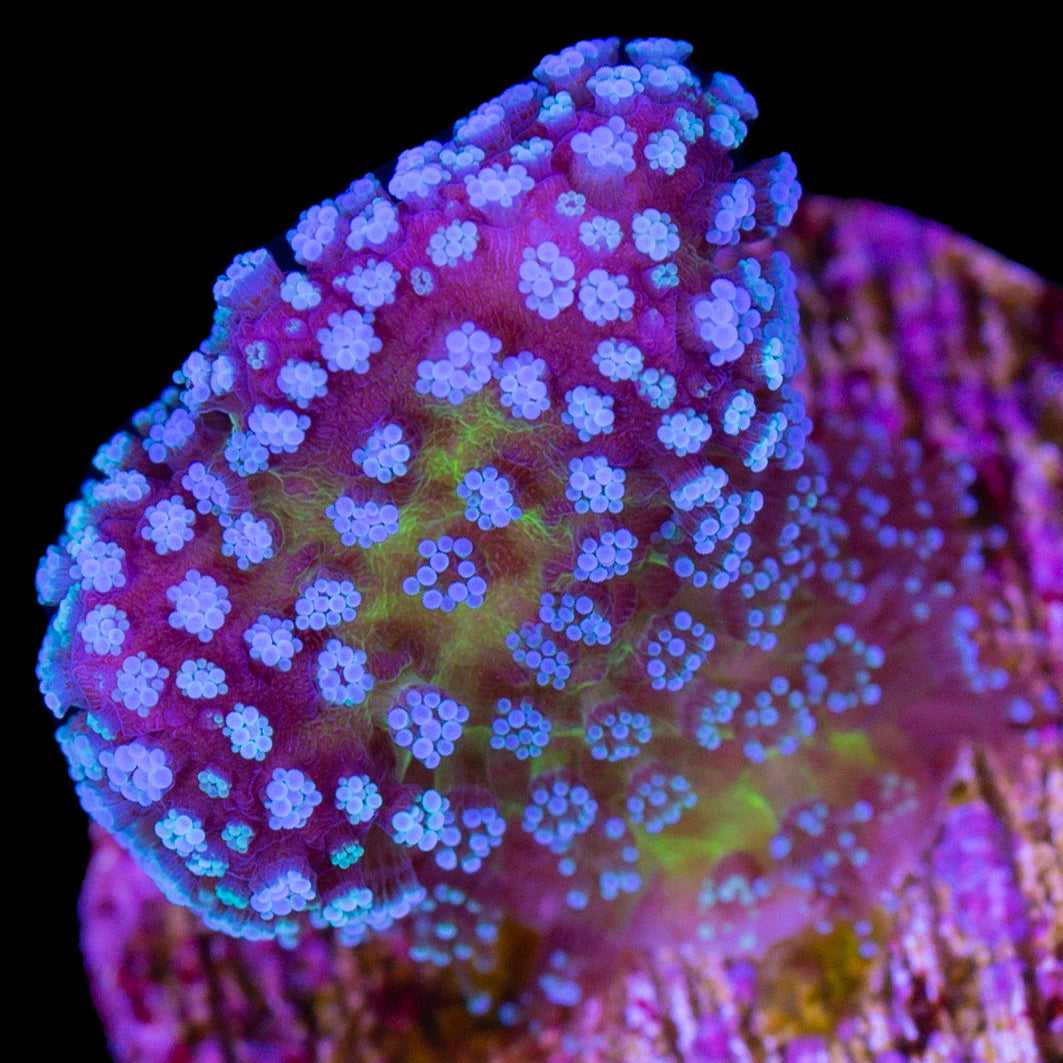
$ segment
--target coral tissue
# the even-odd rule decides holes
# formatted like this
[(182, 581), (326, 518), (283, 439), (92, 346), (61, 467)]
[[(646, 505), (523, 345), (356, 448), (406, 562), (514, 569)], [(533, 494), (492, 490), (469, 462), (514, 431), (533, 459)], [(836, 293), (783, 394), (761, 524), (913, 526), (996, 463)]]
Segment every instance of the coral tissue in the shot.
[[(876, 915), (921, 844), (956, 743), (1042, 723), (1056, 708), (1048, 691), (1016, 678), (992, 605), (1003, 532), (977, 519), (973, 466), (891, 440), (880, 426), (827, 417), (813, 429), (796, 379), (803, 368), (794, 269), (778, 243), (801, 194), (787, 154), (735, 171), (731, 156), (757, 112), (753, 99), (728, 75), (698, 82), (682, 42), (593, 40), (544, 59), (534, 75), (456, 123), (452, 138), (403, 152), (386, 189), (370, 176), (304, 213), (289, 235), (290, 261), (260, 250), (238, 256), (217, 283), (214, 327), (162, 396), (96, 453), (95, 470), (37, 575), (42, 602), (55, 609), (38, 670), (82, 804), (172, 900), (229, 936), (294, 943), (310, 929), (334, 928), (346, 945), (399, 934), (416, 960), (455, 970), (471, 1011), (512, 1014), (533, 999), (575, 1005), (607, 968), (609, 951), (699, 940), (720, 956), (758, 956), (784, 936), (845, 924), (863, 957), (876, 951)], [(500, 939), (529, 932), (539, 944), (523, 986), (490, 977)]]

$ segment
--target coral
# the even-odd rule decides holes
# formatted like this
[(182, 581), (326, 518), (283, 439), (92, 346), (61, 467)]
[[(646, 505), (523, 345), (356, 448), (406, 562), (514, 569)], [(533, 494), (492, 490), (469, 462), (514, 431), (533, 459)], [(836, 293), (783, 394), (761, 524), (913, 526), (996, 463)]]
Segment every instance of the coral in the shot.
[[(641, 42), (622, 57), (608, 40), (543, 63), (543, 84), (511, 90), (458, 124), (451, 145), (426, 145), (397, 168), (390, 204), (369, 177), (306, 216), (290, 238), (300, 270), (280, 269), (267, 254), (240, 256), (218, 284), (215, 328), (158, 403), (133, 421), (144, 445), (112, 444), (103, 479), (88, 483), (40, 577), (42, 599), (57, 610), (39, 665), (46, 703), (65, 723), (59, 734), (85, 808), (136, 856), (168, 896), (228, 935), (285, 941), (328, 925), (358, 943), (392, 929), (409, 935), (411, 955), (454, 968), (470, 1010), (512, 1016), (541, 999), (572, 1006), (593, 995), (600, 954), (648, 941), (679, 946), (691, 929), (721, 957), (760, 956), (806, 927), (853, 926), (861, 956), (877, 950), (874, 915), (917, 850), (958, 740), (1042, 728), (1055, 711), (1026, 644), (1005, 645), (1008, 618), (994, 611), (1006, 537), (978, 519), (974, 469), (941, 443), (899, 446), (885, 429), (824, 415), (813, 438), (803, 404), (794, 271), (775, 241), (797, 201), (788, 157), (735, 174), (726, 149), (753, 115), (741, 88), (724, 78), (702, 91), (669, 42)], [(475, 983), (508, 920), (540, 937), (526, 986)], [(751, 886), (746, 912), (718, 902), (738, 866)]]

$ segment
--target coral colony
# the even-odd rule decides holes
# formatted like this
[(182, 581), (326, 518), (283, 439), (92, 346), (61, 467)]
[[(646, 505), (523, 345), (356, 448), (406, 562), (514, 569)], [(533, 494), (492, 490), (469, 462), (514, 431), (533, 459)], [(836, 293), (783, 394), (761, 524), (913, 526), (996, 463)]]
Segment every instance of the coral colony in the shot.
[[(452, 969), (473, 1013), (515, 1018), (536, 1001), (575, 1005), (622, 950), (696, 937), (724, 956), (760, 956), (781, 937), (846, 924), (869, 956), (896, 877), (919, 850), (957, 740), (990, 737), (1054, 713), (1051, 696), (1015, 682), (989, 609), (1001, 532), (978, 522), (969, 465), (887, 442), (873, 425), (811, 424), (794, 380), (803, 367), (793, 268), (776, 241), (802, 191), (787, 154), (733, 170), (756, 103), (731, 76), (694, 77), (682, 41), (587, 41), (544, 59), (533, 75), (455, 124), (452, 138), (404, 151), (386, 188), (370, 175), (303, 214), (288, 236), (292, 258), (282, 265), (263, 249), (238, 256), (217, 283), (214, 328), (161, 397), (96, 453), (95, 470), (38, 570), (39, 598), (55, 612), (39, 660), (41, 687), (85, 810), (132, 854), (167, 897), (226, 935), (292, 943), (313, 927), (354, 946), (385, 933), (403, 941), (413, 959)], [(501, 940), (530, 941), (523, 983), (491, 976)]]

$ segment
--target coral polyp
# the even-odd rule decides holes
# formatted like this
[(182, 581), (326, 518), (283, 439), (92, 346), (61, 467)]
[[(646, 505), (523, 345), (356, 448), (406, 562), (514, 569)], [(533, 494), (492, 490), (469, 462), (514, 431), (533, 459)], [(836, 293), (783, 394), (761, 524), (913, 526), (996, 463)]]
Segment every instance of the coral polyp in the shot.
[(306, 931), (333, 929), (352, 947), (387, 932), (405, 934), (415, 959), (457, 967), (472, 1010), (514, 1005), (483, 987), (503, 928), (522, 925), (540, 942), (525, 996), (574, 1005), (608, 951), (695, 935), (724, 954), (762, 955), (779, 938), (847, 919), (867, 956), (876, 948), (871, 917), (918, 848), (958, 739), (993, 736), (1056, 711), (1048, 692), (1012, 679), (1019, 670), (997, 639), (992, 568), (1004, 534), (978, 520), (971, 467), (911, 444), (897, 450), (880, 427), (823, 421), (814, 438), (797, 380), (803, 368), (794, 270), (778, 243), (802, 192), (787, 154), (735, 171), (733, 157), (757, 111), (752, 98), (728, 75), (699, 80), (684, 42), (589, 40), (543, 60), (532, 82), (515, 86), (455, 124), (452, 137), (403, 152), (386, 187), (370, 174), (304, 214), (288, 234), (290, 254), (242, 253), (216, 283), (214, 328), (161, 397), (97, 452), (95, 470), (37, 575), (41, 601), (55, 609), (38, 671), (84, 809), (129, 850), (167, 896), (230, 936), (293, 942)]

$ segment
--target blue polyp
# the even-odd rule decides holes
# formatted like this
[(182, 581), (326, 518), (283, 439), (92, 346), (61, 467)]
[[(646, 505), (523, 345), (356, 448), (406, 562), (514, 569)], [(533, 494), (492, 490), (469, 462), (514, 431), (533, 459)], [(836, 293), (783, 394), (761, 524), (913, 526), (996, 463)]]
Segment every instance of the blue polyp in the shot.
[(548, 744), (551, 727), (551, 722), (526, 699), (516, 705), (508, 699), (500, 699), (496, 705), (497, 715), (493, 722), (490, 744), (493, 749), (510, 751), (519, 759), (538, 757)]

